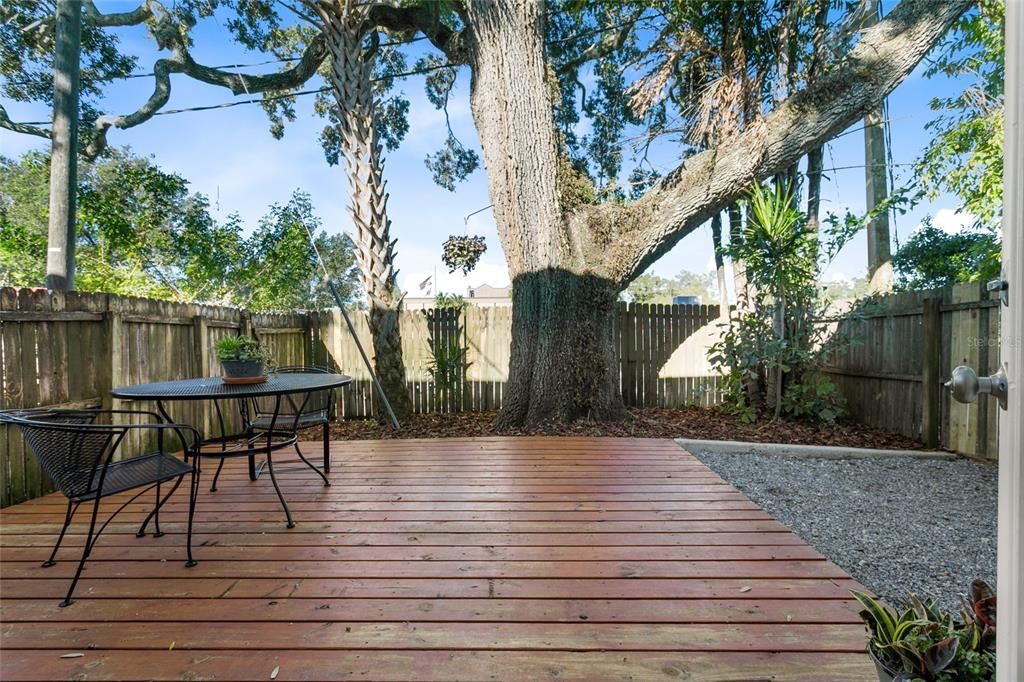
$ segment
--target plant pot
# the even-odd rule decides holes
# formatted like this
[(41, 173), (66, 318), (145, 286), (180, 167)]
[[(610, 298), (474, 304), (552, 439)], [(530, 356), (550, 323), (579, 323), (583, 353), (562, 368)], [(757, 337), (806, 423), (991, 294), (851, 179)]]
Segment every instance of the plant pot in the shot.
[(896, 676), (900, 674), (899, 671), (894, 671), (887, 666), (880, 660), (871, 646), (869, 644), (868, 648), (868, 652), (875, 666), (878, 677), (880, 682), (892, 682)]
[(262, 377), (265, 373), (265, 367), (262, 361), (221, 360), (224, 371), (224, 376), (230, 378), (253, 378)]

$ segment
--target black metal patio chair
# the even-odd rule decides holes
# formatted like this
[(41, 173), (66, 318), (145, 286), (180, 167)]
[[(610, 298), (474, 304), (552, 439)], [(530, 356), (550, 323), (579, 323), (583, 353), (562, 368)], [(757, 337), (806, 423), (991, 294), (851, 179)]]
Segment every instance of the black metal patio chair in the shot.
[[(76, 410), (37, 408), (31, 409), (0, 411), (0, 423), (17, 426), (42, 468), (68, 500), (65, 520), (50, 557), (41, 566), (55, 566), (55, 558), (76, 511), (83, 502), (94, 501), (90, 524), (77, 570), (61, 607), (68, 606), (87, 560), (100, 535), (117, 514), (148, 491), (155, 488), (155, 507), (144, 520), (137, 534), (138, 538), (146, 535), (150, 521), (154, 521), (154, 537), (160, 537), (159, 511), (177, 489), (186, 475), (190, 475), (192, 486), (196, 485), (192, 467), (170, 453), (181, 448), (186, 454), (194, 452), (201, 440), (197, 431), (187, 425), (163, 423), (155, 413), (123, 410)], [(146, 432), (156, 435), (157, 447), (155, 452), (120, 461), (114, 461), (114, 456), (129, 434)], [(116, 509), (96, 531), (101, 499), (138, 488), (142, 489)], [(194, 493), (190, 498), (186, 544), (187, 558), (186, 566), (195, 566), (191, 550), (191, 537), (194, 508)], [(104, 422), (116, 419), (152, 419), (153, 423), (117, 424)], [(174, 479), (171, 490), (161, 497), (161, 484)]]

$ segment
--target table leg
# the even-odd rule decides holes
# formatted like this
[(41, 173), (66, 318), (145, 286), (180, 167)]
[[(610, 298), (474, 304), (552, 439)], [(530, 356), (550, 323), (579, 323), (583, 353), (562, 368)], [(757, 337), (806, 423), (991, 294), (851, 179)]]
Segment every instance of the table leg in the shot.
[[(286, 514), (287, 524), (287, 528), (293, 528), (295, 524), (280, 487), (276, 479), (272, 459), (272, 450), (274, 430), (280, 409), (281, 395), (275, 396), (275, 405), (274, 410), (266, 437), (267, 448), (266, 459), (266, 465), (276, 492), (279, 499)], [(250, 463), (254, 459), (250, 457)]]

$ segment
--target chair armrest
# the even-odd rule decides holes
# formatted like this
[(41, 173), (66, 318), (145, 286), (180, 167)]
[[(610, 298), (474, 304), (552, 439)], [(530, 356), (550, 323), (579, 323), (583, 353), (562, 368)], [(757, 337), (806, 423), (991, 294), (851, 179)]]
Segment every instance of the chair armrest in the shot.
[[(116, 427), (128, 430), (157, 430), (161, 449), (163, 450), (162, 444), (165, 431), (173, 431), (181, 442), (184, 450), (188, 453), (192, 453), (197, 452), (202, 441), (202, 437), (198, 430), (191, 426), (177, 423), (163, 423), (149, 424), (119, 425)], [(185, 439), (187, 434), (189, 440)]]

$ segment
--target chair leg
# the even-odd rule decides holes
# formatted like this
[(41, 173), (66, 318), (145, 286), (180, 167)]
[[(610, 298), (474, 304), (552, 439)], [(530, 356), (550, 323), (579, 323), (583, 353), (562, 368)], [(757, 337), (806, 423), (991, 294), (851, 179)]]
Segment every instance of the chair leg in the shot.
[(220, 474), (225, 462), (225, 458), (221, 457), (212, 482), (210, 490), (212, 492), (217, 492), (217, 483)]
[(49, 567), (56, 564), (55, 557), (64, 538), (67, 530), (78, 507), (78, 504), (69, 498), (65, 520), (55, 545), (49, 559), (42, 563), (41, 567)]
[(65, 598), (60, 604), (60, 607), (66, 607), (73, 604), (72, 595), (83, 570), (86, 562), (91, 552), (95, 539), (94, 534), (101, 499), (98, 495), (95, 499), (90, 525), (82, 555), (80, 561)]
[(330, 458), (329, 422), (325, 421), (323, 425), (323, 471), (329, 474), (331, 465)]
[(180, 485), (183, 477), (179, 477), (175, 482), (172, 488), (162, 499), (159, 494), (160, 486), (159, 482), (156, 487), (157, 493), (157, 500), (156, 505), (143, 522), (137, 534), (137, 537), (142, 537), (146, 535), (146, 531), (149, 521), (154, 519), (155, 527), (154, 537), (162, 537), (164, 534), (160, 531), (159, 524), (159, 511), (175, 492)]
[(194, 514), (197, 501), (200, 483), (200, 475), (202, 458), (198, 454), (195, 458), (195, 462), (190, 482), (190, 496), (188, 517), (186, 542), (187, 556), (186, 567), (193, 567), (197, 564), (192, 555), (192, 545), (191, 547)]

